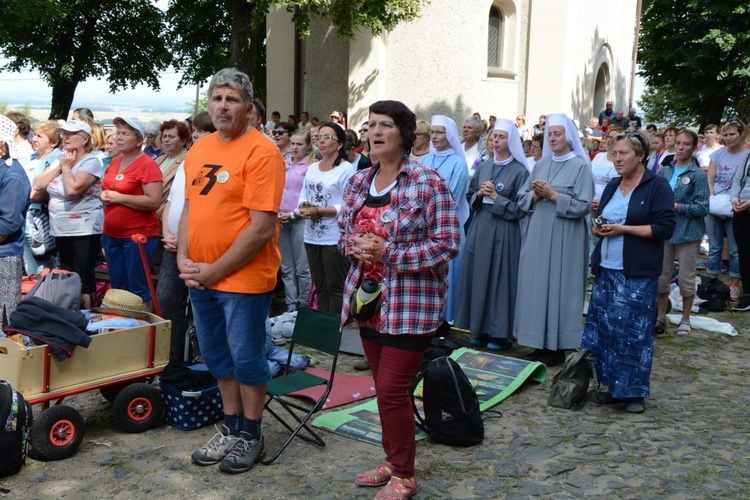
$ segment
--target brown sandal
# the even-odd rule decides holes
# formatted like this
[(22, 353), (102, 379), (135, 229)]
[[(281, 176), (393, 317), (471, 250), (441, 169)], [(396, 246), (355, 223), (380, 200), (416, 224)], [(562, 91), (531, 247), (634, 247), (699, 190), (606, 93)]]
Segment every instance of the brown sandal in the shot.
[(656, 335), (660, 335), (665, 333), (667, 320), (666, 317), (657, 317), (655, 325), (654, 332)]
[(368, 487), (376, 487), (386, 485), (391, 479), (393, 471), (392, 466), (387, 462), (385, 462), (374, 469), (369, 470), (357, 475), (356, 480), (357, 485)]

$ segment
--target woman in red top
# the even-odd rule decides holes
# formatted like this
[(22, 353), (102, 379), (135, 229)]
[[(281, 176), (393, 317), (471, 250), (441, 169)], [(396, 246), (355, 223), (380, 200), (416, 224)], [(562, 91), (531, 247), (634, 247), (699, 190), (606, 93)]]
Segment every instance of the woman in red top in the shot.
[(162, 199), (162, 174), (156, 163), (140, 150), (145, 136), (143, 123), (136, 118), (123, 118), (117, 117), (113, 121), (117, 128), (116, 143), (120, 155), (112, 159), (101, 183), (102, 189), (100, 198), (104, 205), (105, 214), (102, 241), (109, 270), (111, 283), (114, 288), (127, 290), (140, 296), (150, 309), (151, 296), (138, 247), (130, 238), (135, 234), (141, 234), (147, 237), (145, 248), (150, 267), (160, 239), (160, 226), (156, 211), (160, 206)]

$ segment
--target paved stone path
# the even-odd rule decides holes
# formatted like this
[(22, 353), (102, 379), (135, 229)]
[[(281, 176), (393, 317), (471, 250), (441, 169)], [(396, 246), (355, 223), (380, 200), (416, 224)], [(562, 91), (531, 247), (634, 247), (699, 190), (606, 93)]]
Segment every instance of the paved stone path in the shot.
[[(504, 415), (486, 420), (486, 437), (482, 444), (468, 449), (451, 448), (427, 442), (417, 444), (417, 471), (421, 486), (416, 498), (634, 498), (750, 498), (750, 423), (747, 416), (750, 405), (750, 313), (723, 313), (711, 315), (722, 321), (730, 321), (741, 333), (735, 337), (695, 330), (689, 338), (675, 338), (674, 329), (656, 340), (651, 396), (645, 414), (633, 415), (614, 407), (604, 407), (589, 403), (579, 412), (550, 408), (546, 402), (550, 381), (557, 369), (551, 369), (545, 385), (527, 385), (496, 408)], [(4, 486), (13, 490), (0, 498), (222, 498), (371, 498), (377, 490), (357, 488), (352, 481), (356, 473), (377, 463), (383, 457), (379, 448), (324, 432), (328, 445), (324, 450), (297, 440), (272, 467), (259, 467), (241, 476), (223, 475), (215, 467), (201, 468), (189, 463), (190, 452), (214, 433), (212, 428), (185, 433), (167, 426), (140, 435), (125, 435), (112, 430), (109, 408), (97, 394), (85, 394), (72, 401), (73, 406), (86, 408), (87, 434), (80, 452), (66, 461), (44, 463), (32, 460), (20, 474), (5, 481)], [(263, 428), (269, 443), (279, 443), (281, 427), (267, 419)], [(344, 356), (342, 371), (352, 372), (353, 356)], [(528, 350), (516, 348), (509, 355), (522, 355)]]

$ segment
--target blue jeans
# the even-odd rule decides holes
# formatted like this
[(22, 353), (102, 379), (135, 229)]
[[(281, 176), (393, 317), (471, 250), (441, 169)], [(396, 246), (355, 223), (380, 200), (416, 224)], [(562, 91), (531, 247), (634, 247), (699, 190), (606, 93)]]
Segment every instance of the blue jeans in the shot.
[(274, 292), (248, 294), (225, 292), (209, 289), (200, 290), (190, 287), (189, 291), (198, 340), (204, 360), (212, 375), (219, 380), (234, 377), (240, 384), (257, 387), (266, 385), (271, 378), (266, 357), (266, 330), (265, 323)]
[[(152, 299), (146, 275), (142, 262), (138, 245), (129, 238), (114, 238), (102, 234), (101, 242), (104, 249), (111, 282), (113, 288), (126, 290), (141, 297), (144, 302)], [(149, 272), (152, 265), (154, 253), (160, 241), (160, 237), (150, 237), (144, 245), (149, 268)]]
[(705, 217), (706, 231), (709, 243), (709, 254), (707, 268), (708, 275), (720, 275), (722, 267), (723, 238), (726, 237), (728, 241), (729, 258), (729, 273), (731, 278), (740, 278), (739, 260), (737, 246), (733, 231), (732, 218), (720, 218), (709, 214)]

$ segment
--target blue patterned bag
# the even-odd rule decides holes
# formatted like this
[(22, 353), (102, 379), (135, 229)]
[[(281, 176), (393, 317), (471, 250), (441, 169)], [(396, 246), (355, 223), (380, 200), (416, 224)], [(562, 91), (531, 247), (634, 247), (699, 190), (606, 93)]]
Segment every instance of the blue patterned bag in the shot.
[(14, 390), (8, 382), (0, 380), (0, 457), (4, 457), (0, 462), (0, 478), (9, 476), (18, 473), (25, 462), (29, 444), (29, 439), (33, 416), (31, 405), (24, 399), (22, 394)]

